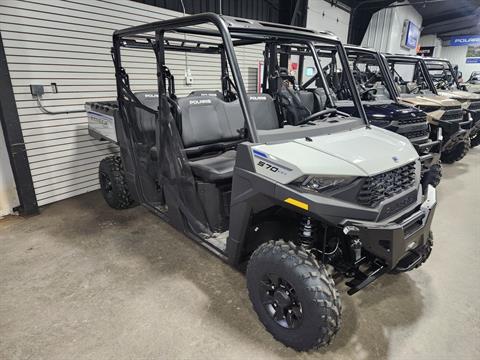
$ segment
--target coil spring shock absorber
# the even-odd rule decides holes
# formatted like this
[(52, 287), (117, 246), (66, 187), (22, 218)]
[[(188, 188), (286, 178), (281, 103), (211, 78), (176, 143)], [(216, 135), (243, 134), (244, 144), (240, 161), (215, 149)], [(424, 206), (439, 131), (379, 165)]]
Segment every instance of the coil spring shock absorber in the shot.
[(308, 250), (312, 248), (312, 246), (316, 239), (316, 224), (309, 216), (305, 216), (302, 220), (300, 224), (299, 236), (300, 240), (300, 245), (304, 248)]

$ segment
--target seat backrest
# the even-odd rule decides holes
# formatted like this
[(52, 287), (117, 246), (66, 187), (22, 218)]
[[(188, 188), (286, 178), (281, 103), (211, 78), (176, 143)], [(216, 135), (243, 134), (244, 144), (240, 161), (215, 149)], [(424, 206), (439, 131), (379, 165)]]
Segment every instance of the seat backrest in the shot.
[(317, 101), (316, 112), (319, 111), (323, 110), (326, 108), (327, 96), (324, 89), (322, 88), (316, 88), (314, 91), (315, 97), (316, 103)]
[(376, 83), (374, 86), (375, 90), (376, 88), (375, 99), (378, 100), (389, 100), (390, 98), (390, 94), (387, 89), (384, 85), (380, 83)]
[[(134, 105), (135, 117), (138, 126), (140, 130), (145, 138), (144, 140), (148, 143), (153, 144), (155, 143), (155, 128), (156, 114), (150, 112), (138, 106)], [(145, 106), (155, 111), (158, 111), (159, 98), (157, 92), (139, 92), (134, 94), (141, 103)]]
[(297, 91), (297, 92), (303, 104), (310, 112), (311, 113), (315, 112), (315, 100), (314, 93), (309, 91), (303, 90), (302, 90)]
[(291, 125), (296, 125), (303, 121), (305, 118), (311, 114), (311, 112), (303, 103), (298, 91), (288, 88), (290, 87), (282, 86), (278, 92), (277, 95), (278, 102), (281, 108), (285, 118), (286, 122)]
[(280, 127), (278, 117), (273, 98), (269, 94), (257, 93), (252, 94), (248, 94), (248, 98), (252, 115), (257, 129), (262, 130), (267, 130), (276, 129)]
[[(226, 103), (216, 97), (204, 96), (189, 96), (178, 100), (181, 111), (182, 133), (182, 137), (185, 148), (231, 141), (241, 139), (241, 133), (239, 129), (243, 128), (243, 117), (239, 106), (232, 103)], [(240, 116), (233, 115), (240, 113)]]

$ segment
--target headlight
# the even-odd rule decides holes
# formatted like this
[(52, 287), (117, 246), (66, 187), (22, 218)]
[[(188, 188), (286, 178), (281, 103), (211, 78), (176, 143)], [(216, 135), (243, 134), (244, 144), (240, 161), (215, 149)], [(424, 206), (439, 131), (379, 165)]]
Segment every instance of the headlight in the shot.
[(418, 105), (417, 108), (428, 113), (429, 112), (431, 112), (436, 111), (441, 109), (441, 106), (423, 105)]
[(296, 180), (293, 184), (298, 186), (303, 189), (310, 191), (319, 192), (323, 192), (328, 190), (337, 189), (341, 187), (345, 186), (353, 182), (357, 177), (347, 176), (343, 177), (339, 176), (333, 176), (311, 175), (309, 176), (304, 176)]

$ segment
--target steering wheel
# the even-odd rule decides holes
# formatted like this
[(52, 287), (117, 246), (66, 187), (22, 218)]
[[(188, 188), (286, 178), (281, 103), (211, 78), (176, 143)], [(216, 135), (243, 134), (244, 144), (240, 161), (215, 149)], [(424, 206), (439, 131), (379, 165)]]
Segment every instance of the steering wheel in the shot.
[(445, 79), (441, 79), (441, 80), (437, 82), (436, 87), (438, 89), (446, 89), (448, 87), (448, 83)]
[(375, 94), (377, 93), (377, 89), (375, 88), (371, 88), (367, 89), (364, 85), (360, 85), (360, 86), (362, 90), (360, 94), (363, 100), (365, 95), (366, 100), (372, 99)]
[(408, 89), (408, 85), (407, 87), (408, 93), (411, 94), (418, 94), (421, 88), (418, 84), (417, 86), (412, 89)]
[(313, 120), (319, 118), (323, 118), (325, 115), (329, 115), (325, 117), (329, 117), (334, 114), (337, 115), (341, 115), (347, 117), (351, 116), (350, 115), (344, 112), (339, 111), (335, 108), (329, 108), (331, 109), (326, 109), (312, 114), (304, 119), (298, 123), (297, 122), (297, 126), (305, 124)]

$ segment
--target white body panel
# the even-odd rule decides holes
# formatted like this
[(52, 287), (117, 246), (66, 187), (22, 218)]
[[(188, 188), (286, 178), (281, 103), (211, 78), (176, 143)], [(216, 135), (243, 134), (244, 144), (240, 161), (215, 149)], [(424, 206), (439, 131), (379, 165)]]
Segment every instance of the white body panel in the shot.
[(89, 130), (91, 130), (100, 135), (107, 140), (117, 143), (117, 137), (115, 127), (114, 117), (104, 114), (96, 112), (92, 110), (87, 107), (88, 125)]
[[(257, 172), (284, 184), (288, 183), (304, 175), (357, 176), (371, 176), (397, 168), (412, 162), (418, 159), (418, 154), (409, 140), (393, 132), (373, 126), (369, 129), (364, 128), (332, 134), (313, 137), (308, 139), (298, 139), (287, 143), (265, 144), (253, 147), (253, 154)], [(262, 162), (267, 163), (266, 167)]]

